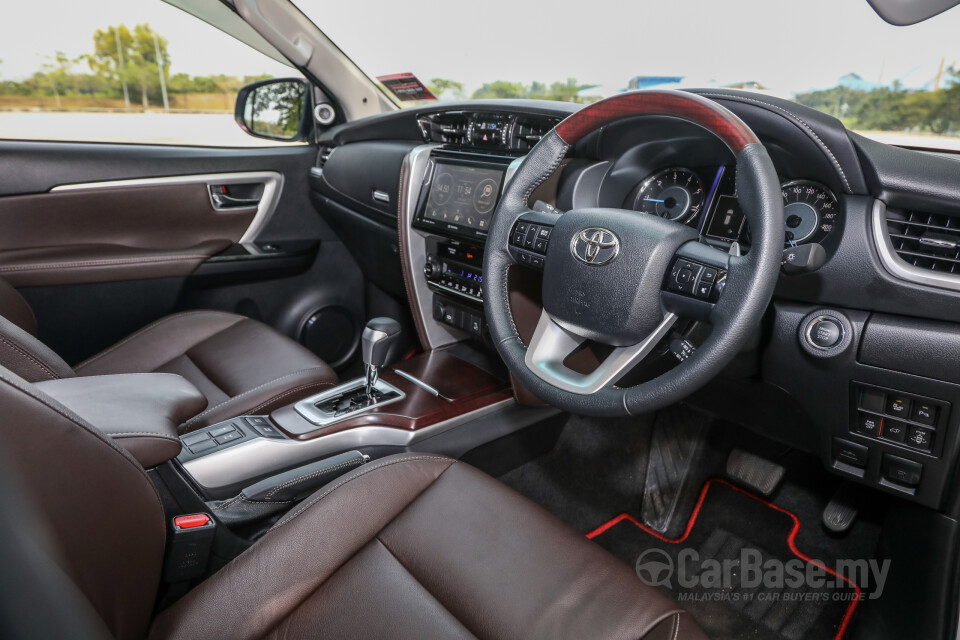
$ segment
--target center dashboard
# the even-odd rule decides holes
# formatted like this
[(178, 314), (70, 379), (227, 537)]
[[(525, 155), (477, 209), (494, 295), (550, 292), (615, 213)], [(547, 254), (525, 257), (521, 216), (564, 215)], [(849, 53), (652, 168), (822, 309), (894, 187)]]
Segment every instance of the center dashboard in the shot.
[[(827, 260), (817, 272), (782, 276), (756, 346), (724, 377), (707, 386), (691, 402), (721, 416), (809, 451), (820, 451), (824, 464), (841, 476), (931, 506), (939, 504), (960, 446), (960, 376), (949, 354), (960, 349), (955, 311), (960, 301), (959, 187), (960, 162), (937, 154), (888, 147), (847, 132), (837, 120), (786, 101), (734, 91), (701, 92), (741, 116), (768, 151), (782, 184), (784, 246), (819, 244)], [(362, 223), (361, 243), (352, 251), (371, 281), (410, 301), (423, 348), (435, 348), (469, 338), (484, 339), (482, 252), (497, 200), (521, 159), (540, 138), (578, 106), (534, 101), (499, 101), (405, 110), (339, 128), (321, 141), (322, 175), (310, 175), (325, 216), (339, 225)], [(634, 210), (639, 215), (657, 215), (694, 227), (704, 243), (749, 252), (751, 235), (737, 200), (736, 159), (720, 142), (696, 126), (667, 118), (638, 118), (613, 124), (577, 142), (547, 192), (534, 197), (561, 211), (599, 207)], [(888, 396), (930, 399), (942, 419), (918, 446), (895, 439), (897, 431), (869, 432), (871, 409), (864, 405), (864, 388), (882, 388)], [(922, 465), (919, 485), (909, 486), (889, 477), (888, 462), (897, 457)], [(840, 338), (834, 347), (811, 346), (811, 336), (832, 324)], [(537, 264), (518, 269), (537, 291)], [(845, 461), (850, 442), (858, 445), (864, 457)], [(402, 270), (383, 265), (399, 248)], [(405, 281), (397, 289), (388, 277), (402, 272)], [(527, 307), (521, 316), (537, 317), (537, 305)], [(345, 206), (361, 215), (336, 214)], [(380, 162), (381, 181), (370, 168)]]

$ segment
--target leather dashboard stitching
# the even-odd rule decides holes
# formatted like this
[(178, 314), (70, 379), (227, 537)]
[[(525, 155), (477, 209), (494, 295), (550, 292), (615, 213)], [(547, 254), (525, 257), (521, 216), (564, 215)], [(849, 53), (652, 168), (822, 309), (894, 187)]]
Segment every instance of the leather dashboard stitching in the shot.
[(356, 474), (340, 481), (332, 487), (326, 490), (320, 495), (306, 503), (294, 513), (277, 523), (268, 533), (270, 533), (289, 523), (302, 514), (315, 504), (329, 495), (334, 491), (344, 485), (365, 475), (374, 471), (391, 465), (422, 460), (449, 461), (448, 468), (457, 462), (449, 458), (438, 456), (415, 456), (386, 462), (363, 468), (363, 470)]
[(180, 318), (195, 315), (215, 315), (236, 318), (236, 322), (242, 321), (246, 317), (226, 312), (206, 310), (197, 310), (177, 313), (162, 318), (140, 329), (112, 346), (80, 363), (74, 369), (77, 373), (84, 367), (115, 351), (124, 345), (144, 334), (164, 324)]
[(21, 354), (23, 357), (32, 362), (44, 372), (52, 379), (59, 379), (60, 377), (50, 368), (37, 358), (20, 346), (0, 335), (0, 342), (2, 342)]
[(821, 148), (826, 152), (834, 166), (837, 170), (849, 194), (853, 192), (841, 165), (832, 151), (826, 144), (817, 134), (811, 126), (798, 116), (780, 106), (758, 99), (721, 93), (705, 92), (703, 97), (716, 97), (723, 98), (735, 101), (756, 103), (771, 108), (776, 109), (794, 120), (804, 127), (813, 137)]

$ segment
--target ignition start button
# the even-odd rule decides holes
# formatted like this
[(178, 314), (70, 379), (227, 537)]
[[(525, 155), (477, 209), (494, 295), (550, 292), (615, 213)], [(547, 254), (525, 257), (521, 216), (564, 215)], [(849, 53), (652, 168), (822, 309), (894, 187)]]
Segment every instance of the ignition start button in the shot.
[(818, 317), (809, 324), (806, 337), (809, 343), (813, 346), (820, 349), (830, 349), (838, 345), (843, 339), (843, 327), (836, 319), (825, 317)]

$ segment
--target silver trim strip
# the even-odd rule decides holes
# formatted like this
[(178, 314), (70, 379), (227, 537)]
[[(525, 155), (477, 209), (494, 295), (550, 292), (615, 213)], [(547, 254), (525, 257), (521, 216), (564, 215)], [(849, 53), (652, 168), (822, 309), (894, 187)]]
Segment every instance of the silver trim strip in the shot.
[(525, 364), (535, 375), (559, 389), (581, 395), (593, 394), (618, 380), (650, 353), (663, 336), (668, 332), (679, 317), (668, 312), (656, 329), (642, 341), (629, 346), (615, 348), (605, 360), (590, 374), (580, 374), (566, 367), (563, 362), (585, 339), (558, 324), (547, 312), (543, 310), (525, 356)]
[(394, 369), (393, 372), (414, 384), (436, 397), (441, 396), (438, 390), (419, 379), (401, 370)]
[(365, 379), (356, 379), (297, 402), (294, 406), (295, 411), (317, 428), (323, 428), (353, 418), (370, 410), (375, 407), (380, 408), (403, 399), (406, 395), (394, 386), (380, 379), (375, 382), (373, 386), (382, 393), (396, 393), (397, 396), (370, 407), (366, 407), (338, 416), (330, 416), (320, 412), (315, 405), (331, 397), (364, 387), (366, 383)]
[(893, 276), (900, 279), (915, 283), (948, 290), (960, 291), (960, 276), (953, 274), (948, 274), (919, 268), (909, 264), (897, 255), (892, 243), (887, 226), (886, 206), (884, 202), (876, 199), (873, 209), (872, 222), (874, 243), (883, 266)]
[(374, 190), (372, 196), (374, 200), (384, 203), (389, 204), (390, 200), (389, 194), (382, 190)]
[(359, 427), (303, 441), (257, 438), (187, 462), (182, 466), (198, 484), (210, 490), (214, 490), (236, 484), (255, 477), (343, 451), (371, 446), (409, 446), (471, 421), (478, 419), (513, 405), (515, 401), (511, 398), (415, 431), (377, 426)]
[[(207, 187), (211, 186), (263, 182), (264, 191), (256, 208), (256, 214), (238, 243), (249, 243), (255, 241), (259, 234), (265, 227), (275, 212), (284, 181), (283, 174), (271, 171), (261, 172), (239, 172), (131, 179), (58, 185), (50, 189), (50, 192), (78, 191), (149, 186), (205, 183)], [(245, 207), (233, 209), (217, 210), (220, 214), (247, 213), (254, 207)]]
[(430, 168), (430, 152), (440, 145), (427, 144), (414, 147), (403, 160), (407, 170), (407, 197), (400, 202), (400, 224), (405, 226), (407, 233), (407, 248), (410, 267), (408, 278), (412, 290), (410, 303), (413, 313), (419, 314), (428, 344), (422, 346), (427, 350), (433, 349), (463, 340), (466, 334), (458, 330), (435, 321), (432, 314), (432, 292), (423, 274), (423, 268), (426, 261), (426, 237), (431, 234), (413, 228), (412, 223), (416, 210), (422, 186)]

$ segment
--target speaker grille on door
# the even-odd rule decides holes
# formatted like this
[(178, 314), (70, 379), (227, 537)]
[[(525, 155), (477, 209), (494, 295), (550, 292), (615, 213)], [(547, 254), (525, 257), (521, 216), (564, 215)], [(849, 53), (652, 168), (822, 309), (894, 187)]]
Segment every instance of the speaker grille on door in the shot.
[(312, 311), (303, 321), (299, 334), (299, 342), (315, 353), (332, 367), (336, 368), (346, 363), (356, 351), (358, 333), (357, 326), (348, 310), (338, 306), (329, 306)]

